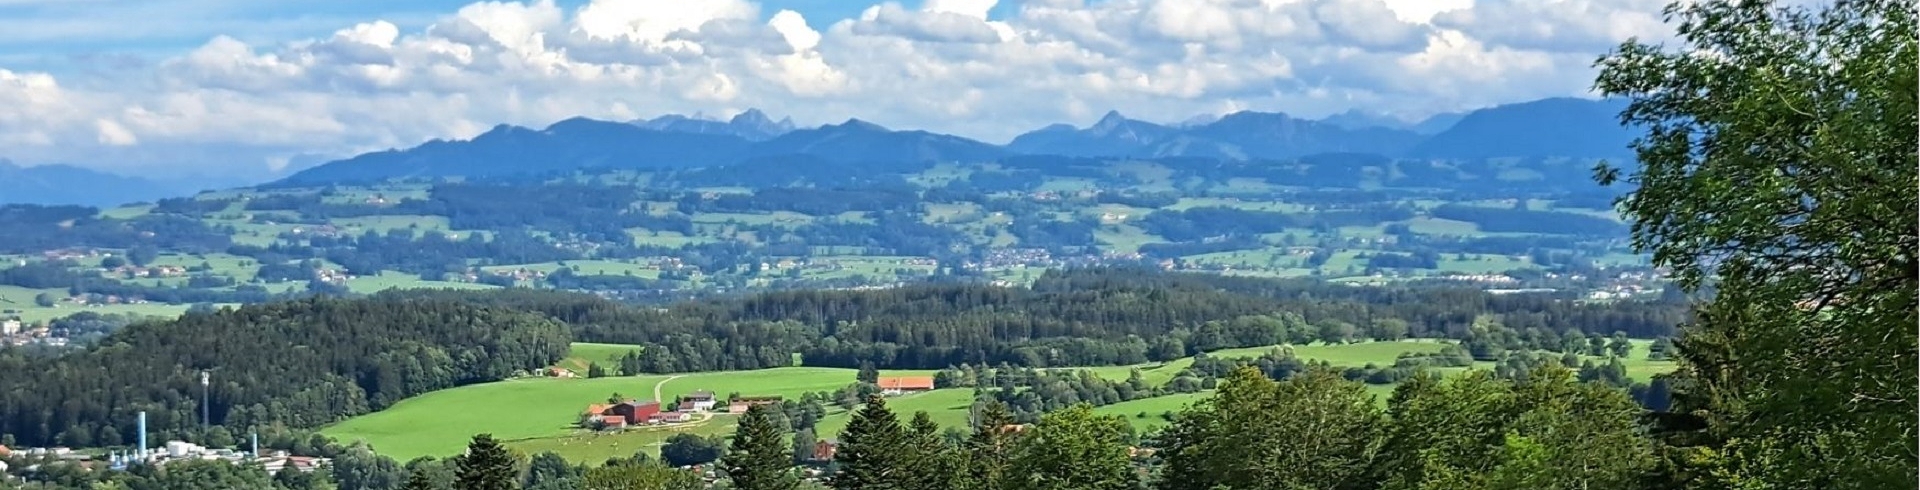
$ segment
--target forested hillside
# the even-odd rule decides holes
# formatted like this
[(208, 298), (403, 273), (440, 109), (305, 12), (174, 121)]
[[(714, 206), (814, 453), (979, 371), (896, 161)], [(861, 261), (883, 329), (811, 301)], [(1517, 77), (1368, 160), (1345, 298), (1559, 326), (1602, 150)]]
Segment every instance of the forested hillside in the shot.
[(566, 355), (570, 334), (561, 323), (533, 314), (456, 302), (417, 299), (377, 298), (356, 300), (312, 299), (265, 304), (125, 327), (104, 339), (97, 348), (50, 358), (32, 356), (18, 349), (0, 349), (0, 394), (0, 430), (24, 445), (114, 446), (134, 441), (136, 412), (148, 411), (148, 423), (157, 441), (195, 426), (200, 421), (198, 374), (211, 372), (209, 403), (211, 422), (239, 433), (258, 426), (312, 427), (386, 407), (404, 398), (444, 388), (499, 379), (552, 364)]

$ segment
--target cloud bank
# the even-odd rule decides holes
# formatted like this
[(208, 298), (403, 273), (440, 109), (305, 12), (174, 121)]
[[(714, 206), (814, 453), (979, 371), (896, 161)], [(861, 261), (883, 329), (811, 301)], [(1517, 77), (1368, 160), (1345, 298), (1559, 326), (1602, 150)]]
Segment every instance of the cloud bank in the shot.
[(406, 30), (379, 18), (341, 27), (330, 36), (274, 45), (253, 45), (223, 35), (178, 55), (60, 78), (0, 66), (0, 156), (24, 163), (65, 162), (146, 173), (181, 169), (253, 172), (308, 158), (414, 145), (433, 138), (468, 138), (501, 123), (538, 126), (575, 116), (625, 120), (674, 113), (730, 114), (752, 107), (814, 125), (857, 117), (892, 127), (921, 128), (999, 142), (1050, 122), (1086, 124), (1112, 108), (1144, 120), (1179, 121), (1200, 114), (1262, 109), (1313, 118), (1354, 108), (1410, 118), (1546, 97), (1588, 94), (1594, 58), (1625, 38), (1665, 39), (1658, 0), (1027, 0), (1002, 19), (988, 16), (995, 0), (928, 0), (923, 4), (877, 3), (855, 18), (825, 23), (744, 0), (596, 0), (574, 9), (538, 1), (470, 3), (420, 29)]

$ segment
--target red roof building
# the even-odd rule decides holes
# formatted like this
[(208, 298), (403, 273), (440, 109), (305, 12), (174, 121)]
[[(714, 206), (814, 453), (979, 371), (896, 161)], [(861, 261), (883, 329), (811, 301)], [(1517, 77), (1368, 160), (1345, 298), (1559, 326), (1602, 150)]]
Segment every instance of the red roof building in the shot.
[(653, 416), (661, 412), (661, 408), (659, 402), (639, 402), (630, 400), (608, 408), (614, 414), (623, 417), (628, 425), (634, 425), (650, 422)]
[(930, 376), (910, 376), (906, 377), (883, 377), (878, 379), (878, 385), (883, 392), (892, 393), (927, 391), (935, 389), (934, 378)]

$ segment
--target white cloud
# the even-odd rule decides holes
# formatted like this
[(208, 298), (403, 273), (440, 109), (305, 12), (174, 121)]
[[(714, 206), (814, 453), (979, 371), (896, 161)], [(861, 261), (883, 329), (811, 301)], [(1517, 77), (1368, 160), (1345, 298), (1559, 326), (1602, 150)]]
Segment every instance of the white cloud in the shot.
[(112, 146), (128, 146), (137, 144), (138, 140), (127, 128), (114, 121), (106, 119), (96, 119), (95, 124), (98, 133), (96, 141), (101, 144)]
[(811, 125), (860, 118), (896, 128), (925, 128), (998, 142), (1051, 122), (1085, 123), (1112, 108), (1138, 118), (1174, 122), (1205, 112), (1260, 110), (1314, 117), (1356, 108), (1413, 116), (1587, 91), (1593, 57), (1626, 36), (1665, 37), (1656, 0), (1031, 0), (1005, 16), (989, 17), (995, 0), (930, 0), (913, 9), (894, 2), (875, 3), (858, 17), (823, 25), (791, 10), (766, 9), (745, 0), (596, 0), (573, 10), (536, 0), (473, 2), (424, 27), (373, 18), (338, 24), (330, 35), (272, 46), (223, 36), (144, 68), (151, 76), (57, 79), (47, 74), (0, 69), (0, 149), (17, 161), (268, 167), (310, 153), (335, 155), (413, 145), (433, 138), (467, 138), (501, 123), (540, 126), (573, 116), (619, 119), (701, 111), (726, 114), (752, 106)]

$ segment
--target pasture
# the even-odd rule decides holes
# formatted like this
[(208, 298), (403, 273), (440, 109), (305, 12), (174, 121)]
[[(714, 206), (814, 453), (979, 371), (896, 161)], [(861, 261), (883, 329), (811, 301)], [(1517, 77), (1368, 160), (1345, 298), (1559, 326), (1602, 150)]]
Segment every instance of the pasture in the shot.
[(392, 271), (386, 271), (374, 276), (358, 276), (347, 280), (347, 287), (355, 293), (374, 293), (394, 288), (407, 289), (492, 289), (497, 287), (489, 285), (462, 282), (440, 281), (429, 281), (421, 280), (418, 276)]
[(576, 342), (571, 344), (568, 357), (557, 363), (555, 367), (568, 369), (582, 376), (586, 374), (590, 363), (597, 363), (610, 371), (617, 371), (620, 359), (629, 353), (638, 351), (641, 347), (632, 345)]
[(403, 461), (421, 456), (446, 456), (459, 453), (473, 434), (486, 432), (504, 440), (515, 440), (562, 436), (574, 431), (579, 415), (588, 404), (603, 403), (615, 393), (632, 398), (650, 398), (655, 386), (668, 376), (638, 376), (587, 379), (529, 378), (472, 385), (436, 391), (404, 400), (382, 411), (353, 418), (325, 428), (320, 432), (343, 441), (363, 440), (371, 444), (380, 452)]
[[(573, 427), (583, 406), (604, 401), (616, 393), (629, 398), (670, 400), (690, 392), (707, 389), (724, 398), (730, 394), (798, 397), (807, 392), (832, 391), (855, 381), (854, 368), (789, 367), (757, 370), (571, 379), (543, 378), (518, 379), (443, 390), (407, 399), (384, 411), (357, 417), (323, 429), (322, 433), (347, 441), (366, 440), (382, 453), (403, 460), (425, 455), (444, 456), (456, 454), (474, 433), (489, 432), (528, 454), (551, 450), (575, 462), (594, 462), (639, 451), (657, 454), (658, 446), (673, 434), (730, 435), (736, 416), (721, 413), (683, 425), (602, 434)], [(1438, 353), (1447, 343), (1434, 340), (1256, 347), (1209, 352), (1216, 357), (1255, 357), (1277, 348), (1289, 348), (1301, 359), (1326, 361), (1337, 366), (1390, 365), (1401, 352)], [(969, 388), (949, 388), (891, 398), (887, 402), (904, 423), (923, 410), (944, 427), (968, 428), (973, 392)], [(1159, 414), (1178, 410), (1212, 395), (1211, 391), (1140, 399), (1097, 408), (1098, 413), (1124, 416), (1137, 430), (1148, 430), (1168, 424)], [(1162, 385), (1194, 362), (1190, 357), (1162, 363), (1082, 368), (1108, 379), (1123, 380), (1136, 368), (1150, 384)], [(612, 363), (636, 346), (578, 343), (561, 366), (584, 372), (585, 361)], [(1646, 361), (1648, 341), (1636, 341), (1632, 357), (1625, 360), (1631, 378), (1642, 379), (1673, 369), (1671, 361)], [(831, 438), (850, 421), (851, 413), (831, 406), (818, 427), (820, 437)], [(1392, 385), (1366, 385), (1366, 390), (1382, 405), (1392, 392)], [(883, 376), (932, 375), (930, 370), (885, 370)], [(1490, 368), (1492, 363), (1478, 363), (1480, 368)]]

